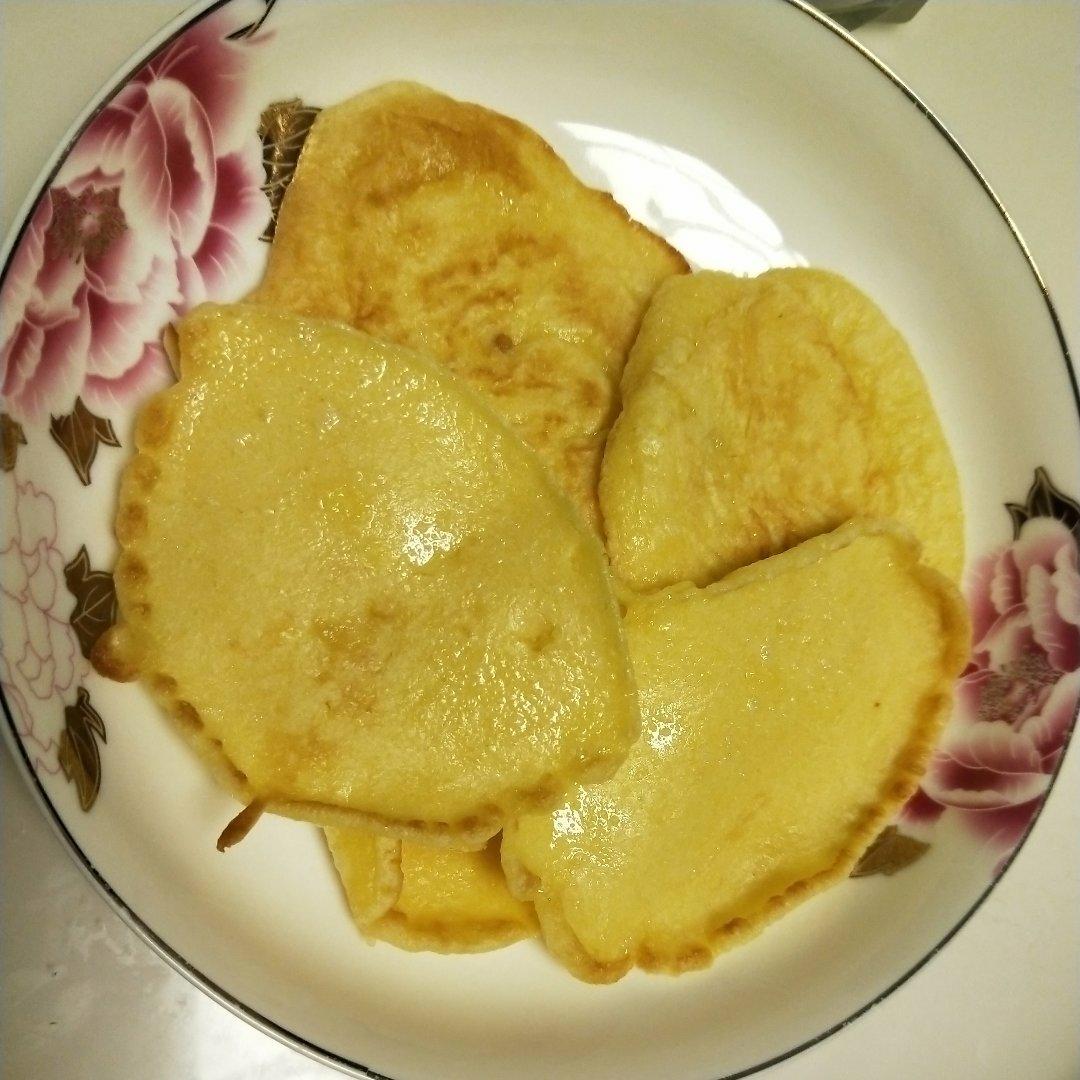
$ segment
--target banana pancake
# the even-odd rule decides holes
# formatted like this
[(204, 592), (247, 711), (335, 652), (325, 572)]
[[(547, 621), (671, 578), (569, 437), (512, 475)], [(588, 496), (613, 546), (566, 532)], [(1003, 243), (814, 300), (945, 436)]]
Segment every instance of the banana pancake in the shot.
[(512, 892), (535, 902), (544, 940), (576, 976), (595, 983), (615, 981), (633, 966), (674, 973), (707, 965), (718, 951), (753, 934), (791, 906), (845, 876), (897, 807), (913, 792), (950, 702), (952, 683), (966, 659), (968, 636), (967, 612), (954, 584), (918, 561), (918, 546), (905, 531), (886, 523), (854, 522), (701, 589), (686, 583), (631, 602), (625, 618), (642, 707), (643, 735), (612, 780), (578, 789), (554, 813), (525, 815), (507, 826), (501, 852)]
[(957, 580), (963, 563), (963, 519), (957, 471), (921, 372), (901, 336), (863, 293), (835, 273), (802, 268), (773, 270), (753, 279), (711, 272), (671, 280), (660, 287), (645, 318), (622, 381), (623, 410), (612, 431), (604, 458), (600, 493), (609, 553), (617, 576), (634, 589), (645, 590), (689, 580), (704, 586), (725, 574), (862, 515), (899, 520), (921, 539), (926, 563)]
[(242, 305), (200, 307), (179, 325), (180, 382), (149, 401), (138, 418), (136, 456), (123, 474), (116, 528), (121, 550), (115, 574), (121, 621), (101, 638), (93, 656), (99, 671), (117, 678), (141, 677), (249, 808), (225, 845), (264, 809), (329, 825), (351, 825), (463, 847), (480, 847), (517, 811), (552, 803), (574, 782), (610, 776), (639, 732), (637, 704), (621, 625), (601, 547), (534, 455), (477, 397), (436, 363), (343, 326)]
[(414, 83), (384, 84), (322, 111), (313, 125), (280, 212), (265, 278), (251, 299), (279, 309), (341, 320), (381, 338), (434, 356), (481, 393), (499, 414), (536, 450), (588, 522), (599, 528), (596, 490), (604, 442), (618, 407), (618, 381), (647, 303), (660, 281), (689, 269), (683, 257), (633, 219), (608, 195), (583, 185), (545, 141), (523, 124), (477, 105), (461, 102)]

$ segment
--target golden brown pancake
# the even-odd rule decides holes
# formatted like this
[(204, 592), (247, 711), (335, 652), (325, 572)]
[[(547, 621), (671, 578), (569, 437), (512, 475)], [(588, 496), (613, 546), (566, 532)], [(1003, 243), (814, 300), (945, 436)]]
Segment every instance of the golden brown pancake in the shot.
[[(510, 894), (500, 865), (498, 837), (480, 851), (454, 851), (407, 841), (395, 844), (358, 829), (326, 829), (325, 834), (357, 925), (366, 937), (383, 940), (410, 951), (433, 951), (447, 953), (479, 952), (499, 948), (537, 933), (537, 925), (532, 905), (519, 901)], [(392, 853), (379, 845), (393, 847)]]
[(122, 621), (102, 638), (94, 657), (100, 671), (117, 677), (141, 676), (253, 812), (236, 823), (239, 834), (261, 807), (326, 825), (359, 825), (391, 835), (479, 848), (514, 812), (555, 801), (573, 782), (611, 775), (638, 734), (639, 719), (623, 634), (601, 547), (532, 452), (477, 397), (436, 363), (343, 326), (246, 305), (206, 306), (179, 324), (181, 381), (149, 401), (138, 419), (136, 455), (122, 481), (116, 529), (122, 548), (115, 575)]
[(581, 787), (554, 813), (527, 815), (507, 826), (502, 856), (512, 890), (523, 899), (534, 899), (546, 945), (576, 976), (595, 983), (617, 980), (632, 966), (674, 973), (707, 965), (718, 951), (756, 932), (786, 909), (845, 876), (897, 807), (913, 792), (949, 705), (952, 685), (967, 656), (968, 628), (965, 606), (954, 584), (919, 562), (917, 544), (898, 526), (858, 521), (739, 572), (704, 590), (686, 583), (631, 602), (625, 620), (642, 704), (643, 735), (615, 776), (606, 783)]
[(923, 542), (926, 563), (956, 580), (963, 563), (963, 518), (956, 469), (922, 375), (903, 339), (867, 297), (838, 275), (819, 270), (781, 268), (751, 279), (707, 272), (670, 280), (661, 287), (648, 311), (623, 378), (623, 409), (606, 447), (600, 491), (609, 552), (616, 574), (634, 589), (646, 590), (690, 579), (700, 585), (861, 515), (897, 519)]
[(629, 216), (609, 195), (584, 186), (540, 136), (519, 122), (476, 105), (460, 102), (414, 83), (398, 82), (380, 86), (321, 112), (310, 133), (281, 210), (265, 279), (251, 298), (278, 309), (342, 320), (379, 338), (435, 356), (478, 391), (540, 455), (590, 524), (599, 527), (596, 488), (604, 442), (617, 409), (619, 378), (646, 306), (659, 282), (688, 269), (683, 257)]

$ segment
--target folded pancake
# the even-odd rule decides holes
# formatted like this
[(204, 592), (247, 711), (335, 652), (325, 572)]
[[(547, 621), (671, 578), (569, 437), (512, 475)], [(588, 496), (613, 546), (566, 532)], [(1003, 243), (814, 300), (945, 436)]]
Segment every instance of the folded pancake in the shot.
[(435, 356), (475, 388), (540, 455), (589, 522), (598, 527), (596, 489), (604, 442), (617, 408), (619, 378), (647, 303), (660, 281), (687, 270), (684, 258), (630, 217), (609, 195), (584, 186), (542, 138), (518, 121), (407, 82), (395, 81), (323, 110), (313, 125), (281, 209), (265, 279), (252, 298), (272, 307), (345, 321), (378, 337)]
[(454, 851), (406, 841), (394, 846), (393, 859), (378, 845), (391, 845), (389, 841), (358, 829), (325, 829), (326, 837), (357, 925), (367, 937), (384, 940), (407, 950), (452, 953), (488, 951), (537, 934), (537, 925), (532, 905), (519, 901), (510, 894), (500, 864), (498, 837), (480, 851)]
[(384, 916), (393, 906), (402, 892), (401, 842), (361, 828), (326, 827), (323, 831), (336, 869), (340, 877), (353, 918), (359, 927), (366, 928)]
[(360, 825), (391, 835), (479, 848), (514, 812), (553, 802), (571, 783), (611, 775), (639, 731), (637, 705), (621, 626), (601, 546), (525, 445), (475, 396), (436, 363), (346, 327), (247, 305), (203, 306), (179, 324), (180, 382), (149, 401), (138, 420), (135, 456), (122, 480), (116, 530), (122, 548), (115, 574), (121, 622), (103, 637), (94, 655), (99, 670), (115, 677), (142, 677), (243, 800), (254, 806), (328, 825)]
[(614, 427), (604, 458), (600, 494), (609, 551), (617, 576), (639, 591), (689, 580), (702, 586), (735, 569), (838, 526), (855, 515), (898, 519), (922, 540), (925, 562), (956, 580), (963, 563), (963, 520), (957, 472), (922, 375), (903, 339), (866, 295), (838, 275), (812, 269), (780, 269), (750, 279), (710, 272), (674, 279), (661, 286), (645, 318), (623, 378), (623, 411)]
[(625, 618), (642, 707), (643, 736), (611, 781), (580, 788), (553, 814), (528, 815), (507, 826), (502, 858), (512, 892), (535, 902), (544, 939), (556, 956), (583, 980), (605, 982), (620, 978), (631, 966), (674, 973), (707, 965), (716, 952), (758, 931), (778, 914), (847, 874), (895, 809), (913, 792), (950, 701), (952, 682), (966, 659), (968, 632), (966, 610), (954, 584), (918, 561), (917, 543), (895, 525), (856, 522), (734, 574), (704, 590), (686, 583), (631, 602)]

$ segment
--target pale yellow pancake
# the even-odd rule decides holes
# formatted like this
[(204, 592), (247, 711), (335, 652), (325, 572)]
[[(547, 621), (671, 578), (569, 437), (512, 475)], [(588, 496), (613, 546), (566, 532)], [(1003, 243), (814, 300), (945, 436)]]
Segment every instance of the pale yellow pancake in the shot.
[[(538, 933), (533, 905), (515, 899), (508, 890), (500, 862), (498, 837), (480, 851), (453, 851), (406, 840), (396, 845), (358, 829), (326, 829), (325, 834), (357, 925), (367, 937), (386, 941), (406, 950), (451, 953), (478, 952), (500, 948)], [(392, 846), (392, 854), (378, 845)]]
[(956, 580), (963, 564), (963, 520), (957, 473), (924, 379), (905, 342), (870, 299), (842, 277), (822, 270), (781, 268), (751, 279), (710, 272), (674, 279), (661, 286), (647, 314), (623, 378), (623, 411), (610, 435), (599, 489), (609, 551), (616, 574), (633, 589), (644, 590), (690, 580), (700, 585), (861, 515), (900, 520), (923, 542), (925, 562)]
[(856, 522), (736, 573), (704, 590), (686, 583), (631, 602), (625, 618), (642, 704), (643, 736), (613, 780), (580, 788), (553, 814), (523, 816), (505, 830), (502, 858), (512, 890), (523, 899), (534, 899), (547, 946), (574, 974), (587, 981), (612, 982), (633, 966), (674, 973), (707, 965), (719, 950), (760, 930), (777, 915), (846, 874), (897, 807), (913, 792), (949, 705), (952, 683), (967, 657), (967, 613), (955, 585), (919, 562), (916, 542), (894, 525)]
[(360, 825), (396, 836), (479, 848), (515, 812), (554, 802), (573, 782), (610, 776), (637, 735), (640, 719), (621, 625), (601, 547), (529, 449), (474, 395), (436, 363), (343, 326), (246, 305), (206, 306), (179, 324), (181, 381), (149, 402), (138, 419), (136, 456), (124, 474), (116, 523), (122, 550), (115, 573), (122, 622), (102, 638), (94, 658), (100, 670), (116, 677), (141, 676), (254, 811), (236, 824), (239, 834), (261, 807), (327, 825)]
[[(627, 216), (608, 196), (584, 187), (539, 136), (516, 121), (413, 84), (399, 83), (377, 88), (321, 113), (307, 142), (278, 223), (266, 279), (253, 298), (304, 313), (332, 315), (383, 338), (422, 349), (438, 357), (480, 392), (540, 454), (591, 525), (598, 525), (596, 495), (601, 449), (615, 411), (618, 379), (648, 298), (661, 279), (688, 269), (679, 255)], [(487, 897), (480, 891), (473, 921), (482, 925)], [(446, 916), (457, 927), (469, 922), (457, 909)], [(415, 896), (422, 882), (405, 874)], [(460, 887), (453, 895), (456, 905), (470, 892)]]
[(540, 455), (590, 524), (598, 527), (596, 488), (604, 442), (617, 410), (619, 378), (648, 301), (661, 280), (688, 270), (684, 258), (630, 217), (609, 195), (584, 186), (539, 135), (515, 120), (410, 82), (382, 85), (322, 111), (314, 123), (280, 213), (266, 277), (251, 298), (276, 308), (342, 320), (383, 339), (433, 355), (478, 390)]

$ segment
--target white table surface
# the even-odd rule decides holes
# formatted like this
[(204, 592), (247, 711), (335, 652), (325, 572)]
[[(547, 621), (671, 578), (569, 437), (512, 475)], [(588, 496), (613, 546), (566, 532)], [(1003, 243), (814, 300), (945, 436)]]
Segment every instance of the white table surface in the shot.
[[(9, 1080), (133, 1078), (144, 1080), (327, 1080), (335, 1074), (245, 1025), (172, 971), (112, 913), (69, 858), (38, 812), (6, 752), (0, 751), (0, 905), (2, 997), (0, 1071)], [(1080, 1075), (1080, 748), (1073, 747), (1031, 839), (986, 904), (945, 950), (891, 997), (831, 1039), (764, 1074), (771, 1080), (850, 1078), (877, 1080), (1076, 1080)], [(907, 25), (867, 27), (857, 35), (926, 99), (974, 157), (1020, 226), (1057, 304), (1075, 354), (1080, 352), (1080, 8), (1079, 0), (934, 0)], [(123, 61), (182, 6), (177, 0), (0, 0), (1, 224), (5, 233), (44, 162), (86, 101)]]

